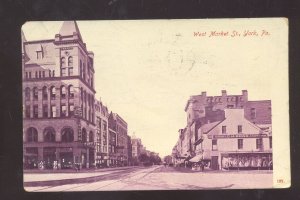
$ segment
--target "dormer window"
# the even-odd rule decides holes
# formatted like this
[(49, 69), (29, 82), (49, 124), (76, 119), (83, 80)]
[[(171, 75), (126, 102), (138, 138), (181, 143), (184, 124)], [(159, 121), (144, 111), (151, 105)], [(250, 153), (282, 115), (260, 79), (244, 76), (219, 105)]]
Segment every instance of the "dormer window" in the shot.
[(37, 57), (37, 59), (42, 59), (43, 57), (43, 51), (36, 51)]

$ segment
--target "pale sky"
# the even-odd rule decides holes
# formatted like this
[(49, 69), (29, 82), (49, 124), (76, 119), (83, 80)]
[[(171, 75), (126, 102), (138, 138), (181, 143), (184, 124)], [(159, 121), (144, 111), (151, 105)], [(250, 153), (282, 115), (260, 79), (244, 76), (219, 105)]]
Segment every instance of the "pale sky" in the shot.
[[(248, 89), (249, 100), (255, 100), (272, 99), (273, 117), (276, 117), (285, 110), (280, 110), (281, 105), (288, 105), (287, 64), (287, 42), (286, 38), (287, 28), (282, 29), (283, 20), (262, 19), (253, 21), (248, 19), (238, 20), (230, 20), (184, 20), (98, 21), (77, 21), (83, 39), (89, 51), (93, 51), (95, 55), (94, 61), (95, 75), (96, 97), (106, 104), (110, 110), (119, 114), (128, 124), (128, 134), (132, 135), (134, 131), (136, 136), (141, 138), (144, 145), (149, 150), (157, 152), (162, 156), (169, 155), (178, 138), (178, 129), (185, 127), (186, 123), (185, 105), (190, 95), (196, 95), (204, 91), (209, 95), (221, 95), (221, 90), (226, 89), (228, 94), (241, 94), (241, 90)], [(48, 39), (53, 39), (58, 32), (63, 22), (28, 22), (22, 27), (27, 40)], [(235, 37), (195, 37), (193, 32), (223, 31), (230, 33), (235, 30), (242, 34), (245, 30), (251, 31), (256, 30), (260, 36), (261, 30), (267, 30), (270, 34), (269, 36)]]

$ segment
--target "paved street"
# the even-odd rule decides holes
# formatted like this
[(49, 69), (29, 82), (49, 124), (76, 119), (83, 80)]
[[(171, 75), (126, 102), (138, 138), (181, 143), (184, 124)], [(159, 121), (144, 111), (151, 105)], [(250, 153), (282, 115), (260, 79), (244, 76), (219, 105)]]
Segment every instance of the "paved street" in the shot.
[(122, 169), (106, 170), (94, 172), (74, 173), (39, 174), (30, 174), (26, 173), (24, 176), (24, 185), (26, 191), (34, 191), (38, 192), (47, 191), (100, 191), (123, 190), (174, 190), (181, 189), (186, 190), (190, 189), (194, 190), (203, 189), (223, 189), (246, 188), (268, 188), (272, 187), (272, 172), (268, 171), (259, 171), (255, 172), (251, 171), (227, 172), (221, 171), (209, 171), (205, 173), (201, 172), (192, 171), (189, 169), (169, 167), (159, 166), (152, 166), (150, 167), (138, 167)]

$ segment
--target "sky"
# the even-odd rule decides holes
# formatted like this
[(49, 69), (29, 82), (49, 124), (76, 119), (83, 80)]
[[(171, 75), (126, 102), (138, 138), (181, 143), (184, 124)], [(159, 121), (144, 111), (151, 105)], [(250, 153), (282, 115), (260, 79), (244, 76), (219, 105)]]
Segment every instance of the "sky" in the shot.
[[(271, 99), (275, 117), (281, 112), (280, 105), (288, 103), (288, 99), (279, 97), (283, 95), (288, 96), (287, 73), (287, 44), (284, 40), (288, 30), (280, 28), (285, 21), (267, 19), (253, 20), (246, 19), (234, 20), (218, 20), (166, 20), (92, 21), (77, 21), (83, 39), (89, 51), (93, 51), (95, 55), (94, 59), (96, 95), (110, 110), (119, 114), (128, 124), (128, 134), (141, 138), (144, 145), (149, 150), (157, 152), (162, 156), (170, 154), (178, 139), (178, 129), (186, 127), (186, 115), (184, 108), (190, 95), (200, 94), (203, 90), (210, 96), (221, 95), (221, 90), (227, 90), (227, 94), (241, 94), (241, 90), (248, 89), (249, 100), (258, 100)], [(27, 22), (22, 28), (27, 40), (52, 39), (58, 32), (63, 22)], [(222, 36), (215, 36), (209, 37), (211, 31), (224, 32), (231, 34), (236, 31), (242, 35), (238, 37)], [(259, 36), (242, 36), (245, 31), (256, 31)], [(206, 36), (194, 36), (194, 32), (206, 32)], [(265, 29), (270, 35), (260, 36)]]

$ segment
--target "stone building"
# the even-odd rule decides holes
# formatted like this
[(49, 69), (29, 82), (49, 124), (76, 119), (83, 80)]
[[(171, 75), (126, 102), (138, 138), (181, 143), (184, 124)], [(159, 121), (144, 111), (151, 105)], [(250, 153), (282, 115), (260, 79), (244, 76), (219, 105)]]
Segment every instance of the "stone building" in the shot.
[(22, 67), (23, 73), (23, 118), (24, 164), (25, 168), (30, 168), (37, 167), (37, 163), (42, 167), (51, 168), (55, 167), (60, 168), (67, 168), (71, 167), (73, 163), (77, 163), (82, 167), (88, 168), (95, 165), (95, 148), (96, 128), (94, 110), (95, 99), (94, 78), (94, 52), (88, 51), (75, 21), (65, 21), (62, 26), (58, 34), (52, 39), (28, 41), (23, 37), (22, 51), (23, 63)]

